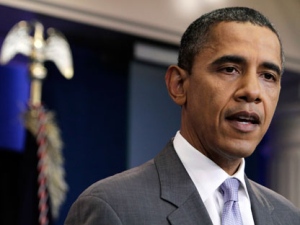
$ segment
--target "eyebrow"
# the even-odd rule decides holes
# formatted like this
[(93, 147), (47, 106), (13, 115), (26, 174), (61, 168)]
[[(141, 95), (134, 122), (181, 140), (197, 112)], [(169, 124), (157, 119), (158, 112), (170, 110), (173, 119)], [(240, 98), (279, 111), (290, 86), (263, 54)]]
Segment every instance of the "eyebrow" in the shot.
[(280, 68), (280, 67), (273, 63), (269, 62), (265, 62), (261, 65), (264, 67), (268, 69), (272, 70), (278, 74), (279, 75), (283, 74), (282, 73), (281, 69)]
[[(217, 59), (210, 64), (214, 66), (216, 66), (225, 63), (234, 63), (241, 64), (246, 63), (246, 59), (240, 56), (234, 55), (226, 55)], [(263, 62), (261, 65), (265, 68), (269, 69), (275, 72), (279, 75), (281, 75), (281, 71), (282, 72), (279, 66), (271, 62)]]
[(221, 64), (230, 62), (234, 63), (238, 63), (239, 64), (244, 63), (246, 62), (245, 58), (239, 56), (233, 55), (227, 55), (223, 56), (217, 59), (211, 63), (212, 65), (216, 66)]

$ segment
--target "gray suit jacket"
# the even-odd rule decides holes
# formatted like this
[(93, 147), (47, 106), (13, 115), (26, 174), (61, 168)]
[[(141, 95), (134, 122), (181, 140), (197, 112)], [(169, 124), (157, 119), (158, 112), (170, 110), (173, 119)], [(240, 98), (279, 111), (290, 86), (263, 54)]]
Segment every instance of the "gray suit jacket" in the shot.
[[(168, 225), (212, 225), (210, 218), (196, 188), (174, 150), (172, 142), (170, 142), (162, 152), (154, 159), (138, 167), (97, 182), (82, 193), (72, 206), (65, 221), (65, 225)], [(246, 178), (246, 182), (251, 201), (254, 220), (256, 225), (300, 225), (300, 211), (287, 200), (274, 192)]]

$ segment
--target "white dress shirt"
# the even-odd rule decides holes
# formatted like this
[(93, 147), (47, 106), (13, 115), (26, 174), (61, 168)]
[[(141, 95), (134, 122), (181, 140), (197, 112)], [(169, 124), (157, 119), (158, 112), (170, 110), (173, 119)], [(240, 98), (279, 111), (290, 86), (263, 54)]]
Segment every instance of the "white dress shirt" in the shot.
[(239, 200), (239, 206), (243, 222), (243, 225), (254, 225), (254, 222), (251, 209), (251, 205), (247, 189), (245, 184), (244, 175), (245, 162), (243, 158), (238, 170), (234, 175), (230, 176), (221, 168), (211, 160), (197, 150), (183, 138), (183, 137), (178, 130), (173, 141), (174, 146), (175, 150), (184, 166), (197, 189), (205, 206), (214, 225), (221, 225), (221, 218), (223, 207), (223, 198), (221, 193), (219, 190), (220, 185), (229, 177), (234, 177), (238, 179), (241, 183), (238, 194)]

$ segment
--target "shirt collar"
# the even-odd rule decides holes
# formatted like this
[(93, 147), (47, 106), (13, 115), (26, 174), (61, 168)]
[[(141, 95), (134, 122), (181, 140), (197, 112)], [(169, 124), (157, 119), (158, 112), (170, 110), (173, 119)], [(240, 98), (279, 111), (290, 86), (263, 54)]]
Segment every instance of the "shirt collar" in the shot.
[(180, 133), (180, 131), (178, 131), (173, 141), (174, 146), (175, 150), (188, 173), (190, 177), (194, 183), (201, 197), (204, 202), (210, 196), (214, 194), (214, 193), (225, 180), (230, 177), (234, 177), (238, 179), (241, 183), (242, 188), (245, 192), (247, 197), (249, 198), (245, 182), (244, 173), (245, 164), (245, 160), (243, 158), (241, 163), (237, 172), (233, 176), (229, 176), (226, 172), (211, 160), (199, 151), (192, 146)]

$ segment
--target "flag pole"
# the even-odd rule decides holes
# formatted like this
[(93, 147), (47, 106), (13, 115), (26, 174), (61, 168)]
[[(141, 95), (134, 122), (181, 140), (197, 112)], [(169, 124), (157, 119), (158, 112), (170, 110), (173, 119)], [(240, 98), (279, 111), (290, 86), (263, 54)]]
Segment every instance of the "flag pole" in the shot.
[[(42, 24), (37, 21), (29, 23), (25, 21), (21, 21), (12, 28), (4, 39), (0, 55), (0, 61), (3, 65), (7, 63), (18, 53), (28, 56), (30, 60), (29, 72), (30, 76), (30, 97), (28, 106), (28, 110), (25, 114), (24, 119), (25, 127), (35, 136), (38, 147), (37, 154), (38, 162), (37, 166), (38, 176), (38, 202), (39, 216), (38, 220), (40, 225), (48, 225), (49, 221), (49, 209), (54, 219), (58, 217), (59, 213), (59, 209), (65, 198), (68, 187), (64, 177), (65, 174), (63, 166), (62, 143), (59, 130), (55, 121), (53, 113), (46, 110), (41, 102), (42, 88), (42, 83), (47, 75), (47, 70), (44, 66), (44, 61), (49, 60), (54, 62), (63, 76), (69, 79), (73, 77), (73, 65), (70, 48), (64, 36), (59, 32), (52, 28), (48, 29), (48, 38), (44, 40), (44, 28)], [(33, 32), (33, 36), (29, 35)]]

